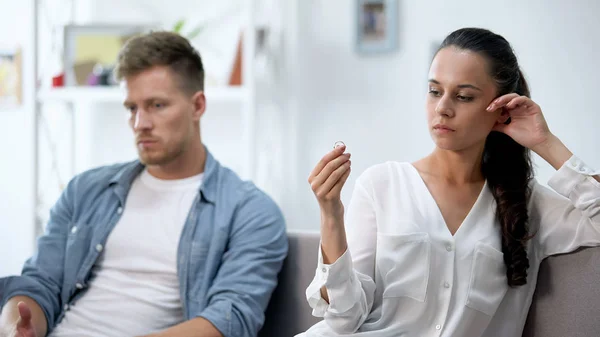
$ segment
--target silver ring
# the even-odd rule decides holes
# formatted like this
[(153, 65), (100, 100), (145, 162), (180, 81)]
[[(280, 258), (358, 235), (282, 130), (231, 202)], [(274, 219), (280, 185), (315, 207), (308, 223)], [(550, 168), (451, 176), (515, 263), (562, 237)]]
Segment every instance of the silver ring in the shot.
[(333, 148), (335, 149), (336, 148), (340, 146), (345, 146), (344, 142), (340, 141), (336, 141), (334, 144)]

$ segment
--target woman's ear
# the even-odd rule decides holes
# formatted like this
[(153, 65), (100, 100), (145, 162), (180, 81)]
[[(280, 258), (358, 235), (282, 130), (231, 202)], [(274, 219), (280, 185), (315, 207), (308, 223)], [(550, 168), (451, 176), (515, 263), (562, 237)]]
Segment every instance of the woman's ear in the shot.
[(500, 124), (509, 124), (511, 120), (511, 119), (510, 115), (508, 111), (504, 106), (502, 109), (501, 107), (501, 112), (497, 120), (497, 123)]

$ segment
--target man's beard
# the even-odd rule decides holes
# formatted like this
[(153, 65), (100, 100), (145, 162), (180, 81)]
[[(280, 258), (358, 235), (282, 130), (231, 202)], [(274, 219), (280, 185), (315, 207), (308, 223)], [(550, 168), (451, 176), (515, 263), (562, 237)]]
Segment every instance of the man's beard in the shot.
[(170, 163), (178, 157), (183, 153), (184, 145), (180, 144), (176, 149), (171, 149), (171, 150), (163, 148), (156, 151), (142, 151), (138, 150), (138, 157), (141, 163), (145, 165), (164, 165)]

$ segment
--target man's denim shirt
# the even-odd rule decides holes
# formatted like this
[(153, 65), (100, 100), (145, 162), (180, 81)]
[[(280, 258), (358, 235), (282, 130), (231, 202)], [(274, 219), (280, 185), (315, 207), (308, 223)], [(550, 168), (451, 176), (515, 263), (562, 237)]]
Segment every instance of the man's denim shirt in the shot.
[[(284, 218), (276, 204), (250, 182), (243, 181), (233, 172), (219, 164), (208, 151), (202, 185), (189, 213), (181, 235), (178, 247), (177, 268), (184, 314), (187, 319), (202, 317), (208, 320), (227, 337), (254, 337), (264, 322), (264, 310), (277, 283), (277, 276), (287, 252), (288, 246)], [(98, 168), (81, 174), (72, 179), (52, 209), (45, 234), (39, 238), (36, 254), (26, 262), (21, 275), (0, 279), (0, 298), (3, 306), (12, 296), (23, 295), (34, 299), (45, 312), (49, 333), (85, 292), (91, 281), (91, 269), (101, 254), (109, 234), (121, 216), (131, 184), (145, 167), (138, 161)]]

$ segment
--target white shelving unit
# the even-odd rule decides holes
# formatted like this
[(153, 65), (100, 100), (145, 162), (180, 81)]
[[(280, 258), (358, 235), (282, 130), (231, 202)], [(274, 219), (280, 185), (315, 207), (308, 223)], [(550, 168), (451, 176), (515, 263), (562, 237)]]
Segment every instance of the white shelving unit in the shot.
[[(60, 88), (45, 89), (38, 92), (37, 99), (38, 103), (59, 102), (67, 103), (71, 102), (76, 103), (122, 103), (125, 96), (123, 89), (119, 87), (64, 87)], [(244, 103), (249, 100), (249, 90), (245, 87), (209, 87), (205, 89), (205, 94), (210, 102), (233, 102)]]
[[(243, 86), (206, 87), (205, 92), (209, 106), (213, 103), (221, 103), (239, 107), (239, 120), (242, 126), (241, 132), (235, 141), (243, 143), (243, 149), (237, 148), (239, 155), (243, 157), (243, 167), (239, 173), (243, 179), (253, 179), (255, 164), (255, 124), (256, 110), (254, 62), (257, 41), (255, 13), (257, 0), (248, 0), (243, 2), (243, 20), (245, 25), (243, 31), (242, 75), (243, 81)], [(76, 166), (77, 150), (75, 146), (77, 132), (75, 121), (80, 111), (75, 111), (78, 106), (110, 103), (121, 104), (125, 97), (125, 91), (119, 86), (107, 87), (71, 87), (49, 88), (36, 88), (35, 93), (35, 175), (36, 209), (36, 237), (44, 227), (48, 210), (41, 209), (44, 193), (40, 189), (41, 175), (40, 168), (41, 158), (40, 133), (43, 129), (41, 123), (43, 119), (49, 117), (52, 111), (44, 111), (45, 104), (61, 104), (65, 108), (71, 122), (65, 126), (70, 129), (70, 142), (69, 147), (71, 162), (69, 166), (71, 172), (62, 176), (68, 180), (76, 173)], [(43, 55), (40, 50), (39, 31), (35, 28), (35, 77), (38, 78), (37, 68)], [(40, 1), (35, 1), (35, 6), (36, 17), (40, 12)]]
[(72, 87), (74, 88), (64, 87), (65, 88), (45, 89), (38, 92), (37, 99), (38, 103), (61, 102), (67, 103), (70, 102), (83, 102), (87, 103), (94, 102), (118, 102), (123, 100), (124, 94), (120, 88), (104, 87)]

